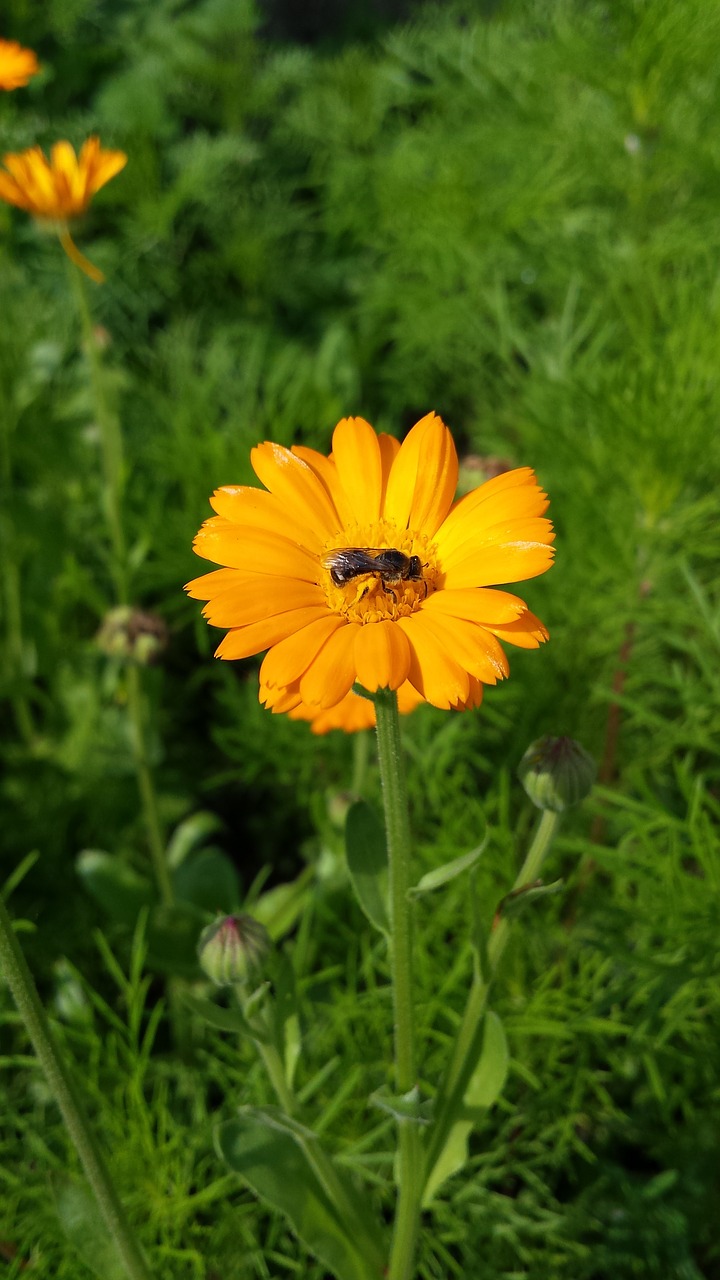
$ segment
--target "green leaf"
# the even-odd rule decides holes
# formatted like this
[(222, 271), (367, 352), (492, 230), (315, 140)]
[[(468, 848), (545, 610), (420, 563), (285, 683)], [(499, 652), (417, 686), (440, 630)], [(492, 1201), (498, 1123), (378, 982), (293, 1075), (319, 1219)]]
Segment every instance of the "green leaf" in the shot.
[(493, 1105), (501, 1093), (507, 1076), (509, 1057), (504, 1029), (500, 1020), (492, 1011), (485, 1015), (482, 1048), (459, 1108), (451, 1119), (447, 1136), (429, 1174), (423, 1196), (423, 1206), (427, 1207), (442, 1183), (465, 1166), (468, 1156), (468, 1140), (472, 1129), (484, 1112)]
[(433, 1109), (433, 1101), (429, 1099), (422, 1099), (418, 1089), (415, 1085), (408, 1093), (398, 1096), (389, 1094), (382, 1089), (376, 1090), (369, 1098), (370, 1104), (391, 1115), (398, 1121), (410, 1121), (419, 1125), (428, 1125), (431, 1121)]
[(168, 844), (166, 856), (169, 867), (173, 870), (179, 868), (193, 850), (204, 843), (208, 837), (222, 827), (220, 819), (214, 814), (208, 811), (199, 811), (185, 818), (176, 828)]
[(483, 852), (487, 841), (487, 837), (481, 844), (469, 852), (425, 874), (417, 884), (409, 890), (409, 894), (413, 899), (436, 889), (448, 883), (461, 874), (475, 865)]
[(344, 1171), (338, 1168), (321, 1148), (314, 1134), (275, 1108), (243, 1108), (238, 1118), (222, 1125), (216, 1134), (219, 1152), (230, 1168), (241, 1175), (259, 1198), (288, 1218), (300, 1240), (339, 1280), (381, 1280), (384, 1254), (377, 1227), (366, 1212), (358, 1190)]
[(117, 855), (97, 850), (88, 849), (81, 852), (78, 856), (76, 865), (79, 876), (90, 895), (99, 903), (112, 919), (133, 927), (141, 909), (150, 905), (155, 901), (155, 891), (150, 881), (139, 874)]
[(205, 1022), (216, 1029), (248, 1035), (256, 1041), (268, 1042), (269, 1038), (265, 1031), (255, 1027), (239, 1008), (221, 1006), (210, 1000), (195, 996), (187, 992), (183, 992), (182, 998), (183, 1002), (188, 1008)]
[(50, 1179), (57, 1212), (63, 1230), (82, 1262), (101, 1280), (127, 1280), (127, 1271), (116, 1246), (100, 1215), (96, 1201), (88, 1187), (72, 1182), (63, 1175), (53, 1174)]
[(238, 874), (228, 857), (222, 851), (212, 848), (208, 848), (186, 859), (173, 875), (173, 885), (177, 899), (189, 902), (209, 912), (229, 914), (238, 907), (240, 898), (240, 887)]
[(353, 887), (361, 908), (371, 923), (383, 933), (389, 934), (389, 921), (387, 904), (388, 862), (385, 833), (382, 825), (374, 810), (363, 801), (358, 801), (348, 810), (345, 832), (347, 865)]
[(530, 905), (539, 899), (549, 896), (555, 895), (564, 889), (564, 881), (560, 879), (549, 884), (545, 884), (539, 880), (518, 888), (503, 898), (498, 907), (498, 912), (506, 917), (518, 915)]
[(276, 941), (292, 929), (303, 910), (309, 895), (309, 887), (314, 875), (314, 869), (308, 866), (294, 881), (276, 886), (252, 901), (249, 897), (243, 908), (257, 920), (265, 926), (272, 940)]

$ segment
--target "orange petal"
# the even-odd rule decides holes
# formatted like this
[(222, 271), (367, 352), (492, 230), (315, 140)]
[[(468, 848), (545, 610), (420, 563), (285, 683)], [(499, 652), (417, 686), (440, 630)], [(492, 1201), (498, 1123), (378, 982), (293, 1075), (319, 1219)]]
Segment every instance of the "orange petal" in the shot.
[(427, 598), (421, 605), (421, 609), (432, 614), (437, 613), (446, 614), (453, 617), (464, 618), (483, 625), (502, 625), (514, 621), (528, 610), (525, 602), (520, 598), (507, 592), (485, 588), (469, 588), (450, 590), (443, 588)]
[(327, 608), (305, 608), (288, 612), (228, 632), (216, 651), (215, 656), (226, 659), (240, 659), (262, 652), (267, 649), (274, 652), (271, 646), (279, 647), (278, 643), (294, 636), (297, 631), (308, 631), (311, 625), (327, 617)]
[(382, 473), (381, 454), (377, 436), (371, 425), (361, 418), (346, 418), (339, 422), (334, 431), (332, 441), (332, 455), (337, 471), (338, 481), (342, 487), (353, 522), (360, 523), (376, 522), (379, 518), (382, 489)]
[(528, 610), (523, 616), (509, 623), (488, 627), (500, 639), (521, 648), (534, 649), (549, 638), (549, 634), (543, 623), (532, 613)]
[(398, 689), (407, 678), (410, 666), (410, 651), (406, 635), (399, 628), (395, 622), (389, 620), (376, 623), (370, 623), (355, 629), (354, 640), (354, 655), (358, 682), (371, 693), (381, 688)]
[(455, 703), (452, 709), (459, 711), (474, 709), (480, 706), (483, 698), (483, 694), (484, 686), (482, 681), (470, 676), (470, 686), (468, 696), (464, 702)]
[(488, 684), (494, 684), (509, 674), (509, 666), (505, 655), (497, 639), (482, 627), (467, 620), (434, 613), (414, 616), (422, 619), (422, 625), (433, 635), (445, 652), (449, 654), (472, 676)]
[(312, 584), (294, 579), (258, 575), (254, 578), (241, 580), (226, 590), (212, 596), (202, 612), (210, 625), (227, 628), (243, 627), (270, 617), (301, 608), (327, 608), (323, 590)]
[(223, 568), (202, 575), (184, 585), (185, 590), (192, 599), (209, 600), (216, 594), (237, 584), (238, 580), (241, 576), (237, 569)]
[(316, 527), (293, 519), (281, 501), (265, 490), (249, 486), (223, 486), (215, 491), (210, 500), (211, 505), (217, 514), (231, 522), (282, 534), (319, 555), (323, 545)]
[(410, 526), (417, 532), (423, 532), (432, 537), (448, 513), (456, 490), (458, 470), (457, 456), (450, 432), (438, 416), (431, 412), (413, 427), (404, 441), (392, 466), (387, 488), (384, 515), (402, 528)]
[(315, 658), (321, 648), (334, 632), (348, 625), (345, 620), (335, 614), (330, 613), (326, 607), (324, 614), (302, 628), (297, 630), (272, 648), (265, 658), (260, 671), (260, 682), (270, 688), (285, 688), (301, 678)]
[(281, 534), (233, 523), (221, 517), (212, 517), (203, 524), (193, 543), (193, 549), (201, 557), (232, 568), (243, 569), (285, 577), (294, 577), (310, 582), (316, 582), (320, 571), (318, 558)]
[(385, 510), (387, 487), (393, 463), (401, 447), (400, 441), (395, 437), (385, 433), (380, 433), (377, 438), (381, 457), (382, 479), (381, 511)]
[(405, 633), (409, 641), (411, 658), (409, 680), (417, 691), (431, 704), (447, 710), (456, 703), (465, 701), (469, 694), (470, 685), (468, 674), (461, 666), (443, 647), (425, 624), (422, 613), (406, 618), (401, 618), (397, 624)]
[(324, 644), (300, 680), (300, 692), (303, 702), (309, 706), (327, 708), (336, 705), (349, 691), (356, 678), (356, 672), (353, 651), (353, 626), (347, 625), (335, 631)]
[(542, 515), (549, 504), (547, 496), (537, 482), (534, 472), (529, 468), (518, 468), (487, 481), (458, 501), (437, 532), (436, 541), (442, 562), (450, 565), (453, 556), (469, 538), (476, 538), (484, 530), (507, 521)]
[[(519, 531), (518, 541), (506, 541), (499, 545), (488, 545), (474, 550), (466, 557), (445, 568), (444, 586), (449, 590), (523, 581), (542, 574), (552, 565), (554, 550), (545, 542), (532, 537), (525, 536)], [(536, 520), (535, 524), (547, 524)]]
[(338, 514), (323, 483), (313, 469), (296, 454), (281, 446), (268, 441), (251, 450), (251, 462), (255, 473), (268, 490), (277, 497), (293, 519), (317, 529), (320, 537), (324, 540), (338, 532), (340, 525)]

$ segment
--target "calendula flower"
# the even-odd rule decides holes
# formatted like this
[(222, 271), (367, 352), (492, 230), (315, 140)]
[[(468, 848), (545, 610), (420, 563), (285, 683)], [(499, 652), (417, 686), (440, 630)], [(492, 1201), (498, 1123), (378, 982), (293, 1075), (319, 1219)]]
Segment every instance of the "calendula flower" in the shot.
[[(336, 729), (349, 733), (375, 728), (376, 718), (374, 703), (369, 699), (357, 694), (352, 690), (334, 707), (326, 709), (308, 706), (302, 702), (289, 711), (289, 718), (308, 721), (312, 732), (317, 735), (322, 735)], [(408, 714), (421, 704), (425, 699), (407, 682), (398, 689), (398, 707), (400, 714)], [(278, 707), (272, 707), (273, 711), (277, 711)]]
[(122, 170), (127, 162), (127, 157), (122, 151), (101, 149), (99, 137), (94, 136), (85, 141), (78, 156), (69, 142), (61, 141), (53, 145), (49, 162), (40, 147), (34, 147), (20, 153), (8, 153), (3, 158), (4, 171), (0, 169), (0, 199), (25, 210), (40, 220), (56, 224), (61, 243), (73, 262), (94, 279), (101, 281), (104, 277), (77, 249), (67, 229), (67, 222), (85, 213), (94, 194)]
[(40, 69), (37, 58), (34, 52), (23, 47), (17, 42), (0, 39), (0, 90), (11, 91), (27, 85), (30, 79), (38, 73)]
[(268, 649), (260, 671), (260, 701), (278, 712), (304, 705), (318, 710), (336, 707), (356, 682), (369, 691), (400, 688), (407, 681), (423, 699), (442, 709), (478, 706), (484, 686), (508, 675), (509, 667), (500, 640), (526, 648), (538, 647), (548, 633), (521, 598), (493, 586), (536, 577), (551, 565), (553, 530), (543, 515), (549, 502), (529, 467), (506, 471), (454, 503), (458, 471), (456, 450), (449, 431), (437, 415), (429, 414), (414, 426), (402, 444), (358, 418), (342, 420), (335, 429), (331, 457), (305, 447), (286, 448), (266, 441), (251, 452), (252, 467), (265, 489), (234, 485), (218, 489), (210, 501), (217, 515), (204, 523), (193, 544), (198, 555), (224, 566), (187, 584), (190, 595), (208, 602), (203, 612), (211, 624), (230, 629), (217, 650), (217, 657), (237, 660)]

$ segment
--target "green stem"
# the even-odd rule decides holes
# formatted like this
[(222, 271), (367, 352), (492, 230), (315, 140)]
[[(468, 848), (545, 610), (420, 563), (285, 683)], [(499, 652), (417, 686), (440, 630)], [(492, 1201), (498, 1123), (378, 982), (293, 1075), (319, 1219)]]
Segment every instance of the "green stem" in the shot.
[(254, 1042), (261, 1058), (281, 1108), (289, 1115), (293, 1114), (296, 1108), (295, 1100), (286, 1080), (285, 1074), (280, 1054), (276, 1046), (255, 1040)]
[(145, 719), (139, 668), (131, 660), (127, 666), (126, 686), (129, 712), (132, 730), (134, 759), (138, 786), (156, 882), (163, 902), (169, 906), (174, 900), (174, 893), (166, 857), (165, 846), (151, 770), (147, 754)]
[[(487, 948), (487, 970), (485, 974), (476, 973), (472, 983), (462, 1021), (456, 1037), (452, 1055), (440, 1093), (443, 1100), (433, 1127), (433, 1135), (428, 1152), (427, 1169), (429, 1174), (442, 1149), (449, 1121), (461, 1102), (482, 1045), (483, 1019), (491, 984), (508, 940), (510, 923), (506, 916), (501, 916), (495, 922)], [(526, 857), (515, 879), (511, 893), (536, 880), (559, 826), (561, 814), (545, 810), (542, 814)]]
[(364, 730), (354, 734), (353, 741), (353, 765), (351, 785), (351, 792), (354, 797), (362, 797), (367, 770), (369, 756), (371, 736), (369, 731)]
[(15, 533), (12, 515), (12, 495), (13, 491), (10, 408), (6, 402), (0, 405), (0, 563), (2, 568), (10, 700), (19, 733), (27, 746), (33, 746), (35, 739), (35, 728), (29, 705), (23, 691), (24, 684), (21, 597)]
[[(414, 1008), (412, 984), (412, 908), (409, 896), (411, 884), (411, 842), (407, 790), (396, 693), (382, 690), (375, 696), (378, 754), (383, 793), (389, 869), (390, 906), (390, 957), (393, 993), (395, 1055), (395, 1084), (399, 1096), (407, 1093), (417, 1084), (414, 1035)], [(422, 1149), (418, 1125), (413, 1120), (399, 1120), (399, 1195), (388, 1275), (388, 1280), (410, 1280), (413, 1274), (422, 1187)]]
[(122, 513), (122, 503), (124, 483), (124, 467), (122, 434), (118, 420), (108, 401), (100, 352), (96, 338), (83, 273), (72, 264), (69, 268), (82, 329), (84, 349), (88, 363), (97, 422), (100, 431), (104, 488), (103, 501), (112, 551), (112, 569), (118, 602), (127, 604), (128, 590), (127, 558)]
[(102, 1155), (91, 1130), (71, 1076), (55, 1041), (32, 977), (17, 939), (3, 899), (0, 894), (0, 964), (35, 1051), (96, 1198), (101, 1215), (116, 1245), (127, 1275), (133, 1280), (150, 1280), (150, 1273), (132, 1231)]

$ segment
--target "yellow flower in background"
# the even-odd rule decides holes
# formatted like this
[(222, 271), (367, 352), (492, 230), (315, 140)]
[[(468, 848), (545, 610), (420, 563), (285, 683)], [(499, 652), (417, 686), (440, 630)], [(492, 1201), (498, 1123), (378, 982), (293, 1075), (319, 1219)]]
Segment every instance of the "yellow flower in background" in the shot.
[(288, 711), (303, 705), (316, 711), (337, 707), (356, 681), (370, 692), (410, 684), (420, 697), (438, 707), (463, 709), (480, 704), (483, 684), (493, 684), (510, 672), (500, 640), (533, 649), (548, 637), (545, 628), (520, 598), (492, 585), (521, 581), (544, 573), (552, 562), (552, 525), (543, 516), (549, 502), (529, 467), (506, 472), (454, 502), (458, 471), (457, 455), (451, 435), (439, 417), (430, 413), (413, 427), (402, 444), (358, 418), (342, 420), (335, 429), (331, 457), (305, 447), (286, 448), (266, 441), (251, 452), (252, 467), (265, 488), (229, 486), (218, 489), (210, 501), (217, 515), (204, 523), (193, 545), (198, 555), (224, 566), (187, 584), (190, 595), (208, 602), (203, 612), (210, 624), (229, 629), (215, 656), (237, 660), (268, 649), (260, 671), (260, 699), (270, 709)]
[[(375, 707), (372, 701), (351, 690), (335, 707), (325, 709), (308, 706), (302, 703), (291, 708), (288, 713), (291, 719), (308, 721), (312, 732), (317, 735), (323, 735), (334, 729), (340, 729), (347, 733), (351, 733), (374, 728), (376, 723)], [(408, 714), (425, 701), (407, 681), (398, 691), (398, 707), (400, 714)], [(275, 712), (281, 709), (276, 705), (271, 709)]]
[(101, 149), (99, 137), (93, 136), (86, 141), (77, 156), (69, 141), (60, 141), (52, 146), (50, 162), (38, 146), (19, 153), (8, 153), (3, 158), (4, 171), (0, 169), (0, 199), (27, 211), (38, 219), (58, 224), (61, 243), (71, 259), (93, 279), (102, 280), (103, 276), (79, 251), (72, 240), (65, 224), (86, 211), (94, 194), (122, 170), (127, 162), (127, 157), (122, 151)]
[(39, 73), (40, 69), (37, 58), (34, 52), (24, 48), (18, 43), (14, 41), (8, 41), (0, 38), (0, 90), (10, 91), (26, 86), (31, 78)]

